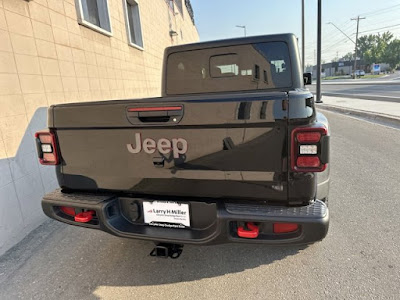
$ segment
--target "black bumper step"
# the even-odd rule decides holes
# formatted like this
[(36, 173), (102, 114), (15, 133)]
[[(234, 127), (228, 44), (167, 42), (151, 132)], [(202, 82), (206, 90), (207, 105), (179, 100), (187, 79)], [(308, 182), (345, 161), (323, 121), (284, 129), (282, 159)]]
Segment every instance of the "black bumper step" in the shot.
[[(68, 224), (102, 230), (117, 236), (129, 238), (141, 239), (159, 242), (181, 244), (216, 244), (233, 242), (260, 243), (273, 245), (290, 244), (309, 244), (323, 239), (327, 235), (329, 224), (329, 211), (325, 204), (318, 200), (309, 205), (300, 207), (293, 207), (275, 206), (246, 203), (225, 202), (218, 200), (211, 202), (207, 199), (201, 199), (194, 201), (187, 201), (190, 207), (191, 215), (191, 228), (178, 229), (155, 227), (144, 223), (143, 216), (133, 220), (129, 218), (129, 208), (134, 202), (140, 215), (143, 211), (143, 201), (151, 201), (160, 199), (121, 197), (111, 194), (69, 193), (64, 193), (59, 189), (44, 196), (42, 203), (43, 211), (49, 217)], [(59, 208), (63, 206), (70, 207), (77, 209), (95, 211), (95, 222), (89, 223), (76, 223), (73, 218), (64, 215)], [(238, 228), (247, 222), (254, 222), (259, 228), (260, 233), (256, 239), (243, 238), (238, 236)], [(274, 223), (297, 223), (299, 229), (295, 232), (283, 234), (275, 234), (272, 228)]]
[(324, 218), (328, 212), (327, 206), (321, 200), (317, 200), (311, 204), (306, 206), (292, 207), (277, 206), (255, 205), (241, 204), (229, 203), (225, 204), (225, 208), (230, 214), (247, 215), (258, 216), (281, 217), (312, 218), (310, 219), (320, 218)]
[(44, 201), (50, 201), (55, 203), (60, 202), (73, 204), (81, 206), (82, 205), (95, 205), (114, 198), (116, 197), (114, 195), (104, 194), (95, 194), (80, 192), (76, 192), (72, 193), (68, 192), (64, 192), (60, 189), (56, 189), (56, 190), (50, 193), (46, 194), (43, 198)]

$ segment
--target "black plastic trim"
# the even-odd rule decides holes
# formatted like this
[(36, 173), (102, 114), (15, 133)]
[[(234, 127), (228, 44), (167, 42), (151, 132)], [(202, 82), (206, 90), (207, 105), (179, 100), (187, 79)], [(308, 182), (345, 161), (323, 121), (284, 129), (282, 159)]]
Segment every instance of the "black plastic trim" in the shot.
[[(296, 244), (309, 244), (321, 240), (326, 236), (329, 226), (329, 212), (327, 207), (323, 202), (318, 200), (307, 206), (292, 207), (264, 205), (254, 202), (221, 202), (217, 200), (213, 202), (208, 201), (189, 201), (193, 217), (193, 207), (195, 207), (196, 220), (192, 228), (178, 229), (151, 227), (145, 224), (140, 216), (135, 220), (129, 220), (122, 214), (120, 201), (124, 200), (116, 195), (79, 193), (64, 193), (59, 189), (43, 197), (42, 203), (43, 211), (49, 217), (68, 224), (102, 230), (114, 235), (122, 237), (170, 243), (208, 245), (234, 242), (243, 243), (259, 243), (273, 245)], [(90, 210), (94, 210), (98, 219), (95, 224), (85, 223), (78, 223), (58, 213), (60, 206), (67, 206)], [(246, 239), (238, 237), (235, 229), (241, 222), (255, 222), (263, 231), (257, 239)], [(275, 234), (269, 230), (274, 222), (287, 222), (299, 224), (299, 230), (295, 232), (286, 234)], [(141, 208), (141, 201), (157, 200), (157, 199), (131, 198), (125, 199), (129, 201), (136, 201)], [(110, 206), (114, 212), (110, 217)]]

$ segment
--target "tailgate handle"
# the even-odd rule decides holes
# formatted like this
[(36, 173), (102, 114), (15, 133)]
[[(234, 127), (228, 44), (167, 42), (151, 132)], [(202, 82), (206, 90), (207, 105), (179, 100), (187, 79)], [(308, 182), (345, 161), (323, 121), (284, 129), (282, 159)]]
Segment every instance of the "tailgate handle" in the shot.
[(127, 109), (128, 120), (132, 123), (163, 123), (172, 122), (177, 123), (182, 118), (183, 114), (183, 106), (159, 106), (157, 107), (131, 107)]

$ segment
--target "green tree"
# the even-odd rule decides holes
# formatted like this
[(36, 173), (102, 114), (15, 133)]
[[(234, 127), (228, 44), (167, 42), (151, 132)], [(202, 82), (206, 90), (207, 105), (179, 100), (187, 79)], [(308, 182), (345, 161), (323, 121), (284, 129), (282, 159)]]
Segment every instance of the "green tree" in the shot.
[(386, 49), (391, 42), (393, 38), (393, 34), (389, 32), (384, 32), (386, 33), (374, 35), (372, 34), (363, 36), (358, 39), (358, 52), (360, 57), (368, 64), (383, 62), (385, 57)]
[(354, 59), (354, 53), (352, 52), (348, 52), (347, 54), (342, 57), (342, 60), (346, 61), (350, 61)]
[(400, 65), (400, 41), (399, 39), (395, 39), (388, 44), (386, 48), (382, 58), (385, 63), (389, 63), (392, 69), (398, 68), (396, 67)]

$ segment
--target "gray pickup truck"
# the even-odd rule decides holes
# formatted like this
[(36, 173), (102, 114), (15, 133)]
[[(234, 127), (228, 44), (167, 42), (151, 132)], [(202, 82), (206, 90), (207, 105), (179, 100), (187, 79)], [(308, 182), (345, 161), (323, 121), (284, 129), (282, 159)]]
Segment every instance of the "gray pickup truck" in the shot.
[(302, 74), (296, 38), (292, 33), (206, 42), (166, 48), (163, 72), (162, 97), (54, 105), (48, 109), (48, 130), (39, 132), (35, 135), (40, 163), (55, 166), (60, 189), (44, 196), (42, 206), (46, 216), (73, 225), (102, 230), (121, 237), (149, 240), (158, 243), (151, 255), (177, 258), (182, 250), (182, 244), (259, 243), (268, 245), (307, 244), (322, 240), (327, 234), (329, 223), (327, 203), (329, 186), (329, 125), (324, 115), (315, 110), (313, 95), (304, 86), (312, 81), (310, 74)]

